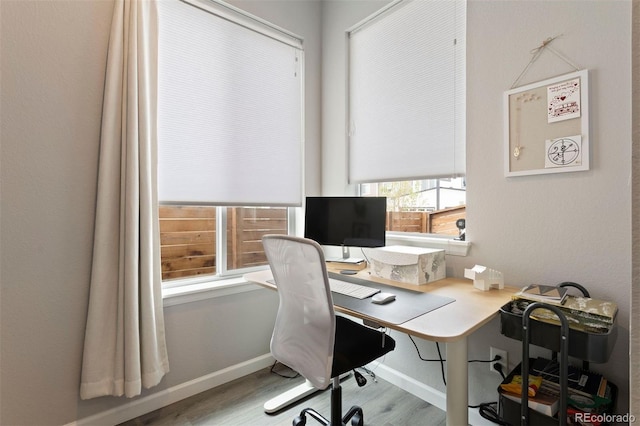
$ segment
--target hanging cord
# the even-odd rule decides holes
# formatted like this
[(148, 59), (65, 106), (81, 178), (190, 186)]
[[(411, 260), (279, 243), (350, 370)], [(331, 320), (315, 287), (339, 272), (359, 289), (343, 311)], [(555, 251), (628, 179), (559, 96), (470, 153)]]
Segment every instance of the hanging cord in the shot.
[(364, 258), (365, 258), (366, 263), (368, 264), (370, 263), (368, 257), (365, 252), (363, 248), (361, 246), (360, 249)]
[(511, 86), (511, 89), (515, 88), (531, 66), (540, 56), (545, 50), (545, 49), (551, 52), (568, 64), (573, 67), (575, 71), (579, 71), (581, 69), (566, 57), (550, 46), (553, 41), (562, 35), (557, 35), (559, 36), (550, 37), (543, 41), (541, 45), (531, 50), (532, 58), (518, 77)]
[[(430, 362), (439, 362), (440, 364), (443, 383), (446, 387), (446, 379), (444, 363), (447, 361), (442, 356), (439, 344), (439, 342), (435, 342), (438, 354), (438, 359), (430, 359), (424, 358), (421, 354), (416, 342), (411, 335), (407, 334), (410, 340), (413, 344), (416, 350), (418, 357), (421, 361)], [(481, 360), (475, 359), (466, 361), (469, 363), (485, 363), (496, 362), (500, 360), (500, 356), (497, 356), (490, 360)], [(504, 374), (499, 370), (500, 374), (502, 374), (504, 379)], [(499, 362), (497, 365), (500, 366)]]
[(438, 342), (435, 342), (438, 353), (438, 359), (427, 359), (422, 356), (418, 347), (416, 343), (411, 335), (407, 334), (407, 335), (413, 344), (417, 352), (418, 357), (421, 361), (430, 362), (438, 362), (440, 363), (442, 378), (444, 384), (446, 387), (446, 378), (444, 364), (445, 360), (443, 359)]
[[(283, 364), (276, 360), (270, 369), (270, 372), (281, 377), (291, 379), (296, 378), (300, 375), (284, 364)], [(281, 371), (278, 371), (277, 366), (278, 365), (282, 365), (284, 370), (288, 371), (285, 373)]]
[[(477, 405), (468, 405), (468, 408), (478, 408), (480, 416), (492, 422), (502, 426), (511, 426), (509, 423), (504, 421), (499, 414), (499, 410), (494, 406), (498, 405), (498, 402), (488, 402)], [(439, 362), (441, 367), (442, 380), (446, 387), (446, 381), (444, 367), (444, 362), (447, 362), (442, 356), (438, 342), (435, 342), (438, 353), (438, 359), (427, 359), (422, 356), (416, 342), (411, 335), (407, 335), (417, 351), (418, 357), (421, 361), (432, 362)], [(499, 355), (490, 360), (469, 360), (468, 363), (475, 362), (483, 363), (492, 362), (500, 361)], [(504, 374), (501, 370), (501, 365), (499, 363), (495, 366), (504, 378)]]

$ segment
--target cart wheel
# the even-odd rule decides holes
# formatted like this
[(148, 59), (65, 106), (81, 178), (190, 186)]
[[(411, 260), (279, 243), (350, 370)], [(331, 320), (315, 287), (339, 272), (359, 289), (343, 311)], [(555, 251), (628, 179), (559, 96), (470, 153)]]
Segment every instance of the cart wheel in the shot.
[(351, 420), (351, 425), (354, 426), (364, 426), (363, 415), (362, 415), (359, 413), (355, 413)]

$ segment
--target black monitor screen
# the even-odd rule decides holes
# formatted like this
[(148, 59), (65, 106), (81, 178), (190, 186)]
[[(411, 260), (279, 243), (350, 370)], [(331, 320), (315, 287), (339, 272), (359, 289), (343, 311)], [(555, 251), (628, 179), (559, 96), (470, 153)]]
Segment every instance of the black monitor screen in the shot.
[(322, 245), (365, 247), (385, 247), (386, 205), (386, 197), (306, 197), (304, 237), (314, 240)]

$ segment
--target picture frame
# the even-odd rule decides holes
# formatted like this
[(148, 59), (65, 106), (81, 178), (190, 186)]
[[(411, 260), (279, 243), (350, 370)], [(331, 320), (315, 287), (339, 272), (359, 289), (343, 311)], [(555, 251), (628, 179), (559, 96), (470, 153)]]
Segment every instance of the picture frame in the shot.
[(588, 70), (580, 70), (509, 90), (504, 93), (504, 118), (505, 122), (504, 135), (504, 172), (506, 177), (584, 171), (590, 169), (590, 160)]

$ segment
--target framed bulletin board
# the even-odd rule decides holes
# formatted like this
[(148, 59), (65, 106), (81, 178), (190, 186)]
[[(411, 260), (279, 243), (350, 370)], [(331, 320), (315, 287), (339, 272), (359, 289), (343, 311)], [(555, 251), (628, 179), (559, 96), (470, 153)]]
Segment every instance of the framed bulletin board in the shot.
[(569, 172), (589, 170), (589, 159), (588, 70), (581, 70), (510, 90), (504, 93), (505, 129), (505, 177), (528, 175)]

